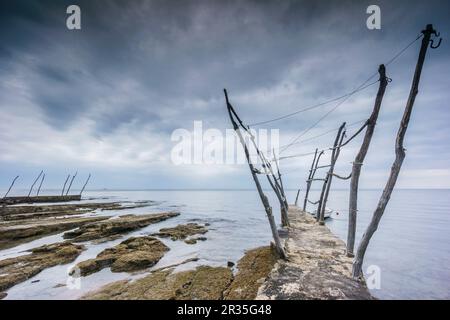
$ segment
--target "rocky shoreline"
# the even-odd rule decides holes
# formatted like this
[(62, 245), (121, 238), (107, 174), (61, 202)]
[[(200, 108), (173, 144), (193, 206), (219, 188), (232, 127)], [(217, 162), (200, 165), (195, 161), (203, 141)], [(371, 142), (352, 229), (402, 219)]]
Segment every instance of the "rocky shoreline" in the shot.
[(255, 299), (259, 288), (265, 280), (272, 269), (277, 259), (275, 251), (272, 247), (261, 247), (246, 252), (243, 258), (239, 259), (237, 272), (235, 275), (230, 267), (214, 267), (203, 265), (191, 270), (176, 272), (172, 269), (164, 270), (156, 270), (143, 278), (133, 281), (125, 280), (112, 283), (82, 297), (85, 300), (234, 300)]
[[(126, 280), (111, 283), (85, 295), (82, 299), (255, 299), (258, 290), (277, 260), (275, 252), (271, 247), (263, 247), (247, 251), (234, 268), (235, 262), (228, 261), (227, 266), (218, 266), (198, 265), (194, 268), (179, 272), (175, 270), (180, 265), (198, 261), (196, 257), (187, 258), (182, 262), (151, 270), (170, 250), (170, 241), (181, 241), (189, 245), (194, 245), (199, 241), (206, 241), (209, 224), (192, 222), (161, 228), (157, 231), (147, 235), (126, 237), (126, 234), (167, 220), (179, 216), (178, 212), (173, 211), (144, 214), (132, 214), (116, 215), (119, 210), (142, 208), (152, 205), (152, 201), (128, 202), (77, 203), (0, 206), (0, 250), (14, 247), (52, 234), (62, 234), (63, 241), (28, 249), (24, 254), (14, 257), (0, 260), (0, 299), (6, 298), (8, 289), (37, 275), (45, 269), (74, 262), (88, 246), (108, 242), (124, 237), (120, 243), (104, 249), (92, 258), (80, 261), (69, 271), (71, 277), (85, 277), (107, 268), (112, 272), (124, 272), (132, 274), (137, 271), (149, 273), (136, 281)], [(104, 211), (116, 212), (115, 215), (103, 215)]]

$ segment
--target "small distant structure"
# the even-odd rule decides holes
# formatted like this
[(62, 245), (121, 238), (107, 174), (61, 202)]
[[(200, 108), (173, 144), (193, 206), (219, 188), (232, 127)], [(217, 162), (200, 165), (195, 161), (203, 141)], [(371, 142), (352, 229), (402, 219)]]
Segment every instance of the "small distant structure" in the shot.
[[(42, 169), (39, 174), (33, 182), (26, 196), (8, 196), (19, 177), (19, 175), (14, 178), (11, 183), (7, 191), (4, 196), (0, 200), (0, 205), (8, 205), (24, 203), (34, 203), (57, 202), (80, 201), (82, 194), (91, 178), (91, 174), (90, 172), (79, 194), (75, 194), (71, 195), (69, 193), (78, 172), (73, 175), (71, 180), (67, 189), (66, 190), (66, 186), (71, 176), (70, 173), (67, 177), (60, 195), (49, 195), (41, 196), (40, 194), (46, 175)], [(39, 180), (40, 179), (39, 185), (36, 191), (36, 195), (34, 196), (31, 195), (35, 186)]]

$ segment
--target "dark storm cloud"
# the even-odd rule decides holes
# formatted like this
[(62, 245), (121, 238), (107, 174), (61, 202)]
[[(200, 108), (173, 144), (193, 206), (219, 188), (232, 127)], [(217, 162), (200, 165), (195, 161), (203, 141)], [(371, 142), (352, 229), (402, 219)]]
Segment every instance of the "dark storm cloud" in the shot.
[[(299, 107), (339, 95), (352, 89), (374, 72), (379, 64), (388, 60), (396, 51), (413, 38), (427, 23), (432, 22), (444, 32), (449, 29), (448, 14), (450, 8), (449, 1), (377, 1), (382, 9), (382, 31), (370, 31), (365, 27), (366, 9), (372, 2), (366, 1), (26, 1), (2, 1), (0, 12), (0, 90), (0, 95), (9, 99), (0, 105), (4, 111), (18, 107), (13, 104), (31, 104), (50, 127), (63, 133), (81, 127), (94, 139), (105, 139), (120, 130), (128, 130), (124, 135), (160, 135), (169, 140), (172, 130), (181, 127), (191, 128), (193, 120), (204, 120), (207, 125), (223, 128), (229, 126), (223, 104), (222, 87), (228, 88), (244, 119), (259, 121), (294, 111)], [(388, 68), (388, 74), (395, 80), (389, 88), (390, 96), (383, 118), (387, 122), (397, 123), (401, 104), (407, 91), (417, 51), (413, 50), (405, 53), (402, 59)], [(448, 85), (449, 46), (444, 43), (427, 64), (429, 72), (425, 74), (423, 91), (429, 95), (418, 98), (426, 101)], [(324, 127), (335, 126), (344, 118), (350, 122), (365, 117), (372, 104), (374, 87), (353, 101), (349, 108), (337, 111), (335, 117), (324, 122)], [(268, 126), (282, 129), (287, 141), (329, 109), (325, 108)], [(78, 4), (82, 11), (82, 31), (70, 31), (65, 28), (66, 9), (69, 4)], [(432, 104), (448, 118), (443, 97)]]

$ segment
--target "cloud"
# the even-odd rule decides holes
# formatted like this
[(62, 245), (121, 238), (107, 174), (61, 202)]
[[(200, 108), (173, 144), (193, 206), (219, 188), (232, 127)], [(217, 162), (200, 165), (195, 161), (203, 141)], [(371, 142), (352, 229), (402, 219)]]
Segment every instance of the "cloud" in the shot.
[[(231, 101), (247, 123), (267, 120), (334, 97), (352, 90), (376, 71), (379, 64), (387, 60), (412, 39), (431, 20), (441, 30), (448, 29), (448, 2), (421, 3), (381, 1), (383, 24), (381, 31), (369, 31), (365, 26), (365, 3), (358, 1), (266, 1), (188, 1), (181, 3), (166, 1), (99, 1), (78, 1), (82, 11), (82, 31), (68, 31), (65, 27), (65, 9), (70, 1), (35, 1), (16, 1), (0, 9), (0, 110), (3, 118), (0, 123), (1, 177), (44, 166), (56, 171), (77, 166), (103, 173), (101, 185), (119, 185), (106, 171), (137, 178), (123, 179), (125, 187), (158, 187), (158, 180), (163, 186), (204, 187), (248, 186), (248, 169), (244, 166), (231, 167), (185, 168), (174, 167), (170, 162), (171, 134), (177, 128), (191, 129), (194, 120), (203, 120), (205, 128), (230, 129), (221, 88), (229, 88)], [(445, 186), (445, 175), (426, 180), (417, 172), (448, 169), (448, 123), (449, 50), (445, 43), (437, 50), (429, 50), (421, 85), (406, 141), (408, 150), (405, 172), (413, 172), (404, 184), (414, 186)], [(418, 42), (386, 69), (393, 81), (388, 87), (376, 132), (367, 161), (367, 185), (381, 187), (393, 157), (393, 142), (407, 97), (417, 55)], [(343, 121), (350, 123), (367, 118), (371, 110), (377, 86), (375, 85), (355, 95), (301, 139), (315, 136), (338, 126)], [(266, 126), (280, 129), (282, 145), (290, 142), (335, 105), (330, 104)], [(310, 159), (306, 157), (282, 161), (282, 169), (293, 173), (286, 177), (288, 187), (296, 188), (305, 177)], [(285, 155), (310, 152), (330, 145), (334, 138), (332, 133), (313, 140), (293, 145)], [(339, 170), (346, 171), (357, 149), (359, 139), (342, 154)]]

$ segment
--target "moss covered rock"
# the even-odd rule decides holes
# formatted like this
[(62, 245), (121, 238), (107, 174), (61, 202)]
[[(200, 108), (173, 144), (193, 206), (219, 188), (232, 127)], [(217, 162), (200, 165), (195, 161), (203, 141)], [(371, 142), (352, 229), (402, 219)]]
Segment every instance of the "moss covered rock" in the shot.
[[(160, 229), (158, 233), (152, 234), (164, 238), (169, 238), (174, 241), (179, 240), (184, 240), (189, 237), (194, 235), (206, 233), (208, 231), (206, 227), (195, 223), (190, 223), (186, 224), (181, 224), (175, 227), (169, 228), (164, 228)], [(202, 239), (189, 239), (184, 242), (189, 244), (193, 244), (197, 242), (197, 241)]]
[[(76, 267), (82, 276), (88, 275), (98, 271), (104, 268), (111, 267), (111, 271), (116, 272), (128, 272), (140, 270), (148, 268), (156, 264), (164, 255), (168, 250), (170, 249), (159, 240), (153, 237), (133, 237), (126, 240), (114, 247), (106, 249), (98, 254), (96, 258), (88, 260), (78, 263)], [(77, 269), (72, 269), (73, 274)]]
[(276, 262), (278, 257), (274, 248), (266, 245), (265, 247), (261, 247), (247, 251), (244, 256), (237, 263), (238, 271), (233, 282), (224, 294), (224, 299), (229, 300), (246, 300), (255, 299), (259, 288), (263, 284)]
[(223, 298), (223, 293), (228, 287), (234, 278), (229, 268), (221, 267), (199, 266), (194, 270), (173, 273), (172, 270), (167, 270), (154, 272), (147, 276), (133, 282), (127, 281), (121, 281), (110, 284), (93, 293), (87, 295), (82, 299), (87, 299), (126, 300), (130, 299), (134, 300), (138, 299), (159, 300), (218, 300)]

